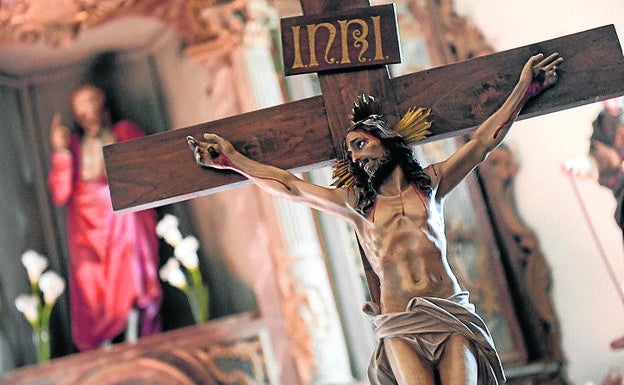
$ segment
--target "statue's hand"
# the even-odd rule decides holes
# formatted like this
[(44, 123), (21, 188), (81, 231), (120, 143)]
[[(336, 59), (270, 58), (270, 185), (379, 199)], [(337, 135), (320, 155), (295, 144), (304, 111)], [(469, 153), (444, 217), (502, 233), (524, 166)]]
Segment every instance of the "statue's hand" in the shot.
[(70, 132), (68, 128), (62, 124), (61, 119), (61, 114), (57, 112), (53, 117), (50, 130), (50, 141), (53, 151), (65, 151), (68, 149), (70, 140)]
[(521, 80), (524, 79), (531, 82), (527, 91), (529, 97), (535, 96), (544, 90), (555, 85), (558, 79), (558, 73), (557, 75), (558, 66), (563, 62), (563, 58), (557, 53), (554, 53), (545, 58), (540, 54), (532, 56), (527, 62), (523, 68), (521, 76)]
[(213, 134), (204, 134), (204, 140), (197, 140), (191, 136), (187, 136), (187, 142), (193, 151), (196, 162), (202, 166), (220, 169), (231, 168), (231, 163), (228, 156), (234, 152), (235, 150), (231, 143), (217, 135)]

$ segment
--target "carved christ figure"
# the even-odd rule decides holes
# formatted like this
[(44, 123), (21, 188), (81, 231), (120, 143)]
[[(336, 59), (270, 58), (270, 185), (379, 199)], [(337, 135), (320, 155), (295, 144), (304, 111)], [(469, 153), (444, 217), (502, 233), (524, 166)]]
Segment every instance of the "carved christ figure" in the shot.
[(188, 142), (199, 165), (212, 168), (233, 170), (243, 175), (271, 194), (301, 203), (344, 219), (354, 228), (364, 255), (365, 264), (370, 266), (369, 285), (373, 301), (364, 308), (372, 315), (378, 344), (368, 371), (370, 384), (391, 385), (476, 384), (479, 377), (481, 383), (494, 384), (505, 381), (505, 377), (489, 331), (470, 303), (468, 296), (448, 264), (443, 212), (444, 197), (501, 143), (524, 104), (531, 98), (557, 82), (557, 67), (564, 61), (558, 53), (546, 57), (541, 54), (531, 57), (523, 67), (516, 85), (502, 106), (480, 125), (470, 140), (447, 159), (424, 168), (415, 160), (407, 133), (423, 117), (411, 109), (395, 128), (389, 128), (381, 115), (379, 103), (372, 97), (364, 95), (355, 100), (352, 121), (344, 141), (344, 159), (340, 160), (334, 189), (306, 182), (287, 171), (251, 160), (236, 150), (231, 143), (216, 135), (207, 133), (201, 141), (188, 136)]

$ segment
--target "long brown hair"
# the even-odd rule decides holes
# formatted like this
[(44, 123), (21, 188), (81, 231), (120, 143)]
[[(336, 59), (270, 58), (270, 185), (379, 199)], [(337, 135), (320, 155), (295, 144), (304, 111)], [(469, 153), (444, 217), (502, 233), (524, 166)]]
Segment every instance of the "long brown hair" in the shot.
[[(361, 130), (378, 138), (392, 159), (392, 165), (398, 165), (403, 171), (407, 180), (427, 195), (432, 192), (431, 179), (424, 171), (421, 165), (415, 158), (413, 150), (399, 133), (389, 128), (380, 115), (372, 115), (366, 119), (356, 122), (348, 131)], [(357, 196), (355, 208), (362, 216), (367, 216), (374, 205), (379, 188), (388, 174), (382, 174), (378, 176), (369, 176), (352, 158), (350, 153), (346, 149), (346, 141), (343, 141), (343, 150), (349, 165), (349, 171), (355, 182), (354, 189)]]

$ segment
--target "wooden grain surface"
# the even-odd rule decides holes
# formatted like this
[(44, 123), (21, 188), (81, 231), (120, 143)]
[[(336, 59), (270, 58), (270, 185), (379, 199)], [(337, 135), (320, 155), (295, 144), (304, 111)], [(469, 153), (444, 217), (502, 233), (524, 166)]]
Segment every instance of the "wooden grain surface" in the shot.
[(609, 25), (513, 49), (396, 78), (391, 81), (396, 94), (399, 111), (404, 111), (413, 105), (432, 107), (436, 116), (433, 130), (434, 134), (429, 140), (460, 134), (475, 128), (501, 105), (516, 83), (523, 65), (530, 56), (539, 53), (549, 54), (557, 52), (565, 59), (558, 71), (558, 84), (527, 103), (521, 112), (519, 119), (525, 119), (619, 96), (624, 93), (624, 60), (618, 38), (613, 25)]

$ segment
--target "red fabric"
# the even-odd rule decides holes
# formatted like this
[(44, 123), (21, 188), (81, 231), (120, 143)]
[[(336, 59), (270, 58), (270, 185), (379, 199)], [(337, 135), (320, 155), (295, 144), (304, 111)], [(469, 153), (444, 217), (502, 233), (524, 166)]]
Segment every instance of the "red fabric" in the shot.
[[(118, 215), (113, 213), (107, 181), (105, 177), (95, 181), (84, 182), (80, 180), (78, 166), (80, 162), (79, 137), (72, 137), (69, 153), (53, 153), (48, 182), (53, 201), (58, 206), (67, 205), (68, 240), (70, 252), (70, 268), (69, 287), (73, 340), (79, 350), (87, 350), (99, 347), (105, 342), (124, 331), (131, 308), (136, 305), (141, 311), (141, 337), (159, 331), (158, 313), (162, 295), (157, 273), (158, 265), (158, 240), (155, 230), (157, 218), (154, 210)], [(112, 128), (117, 141), (129, 140), (144, 135), (139, 127), (127, 121), (121, 121)]]

